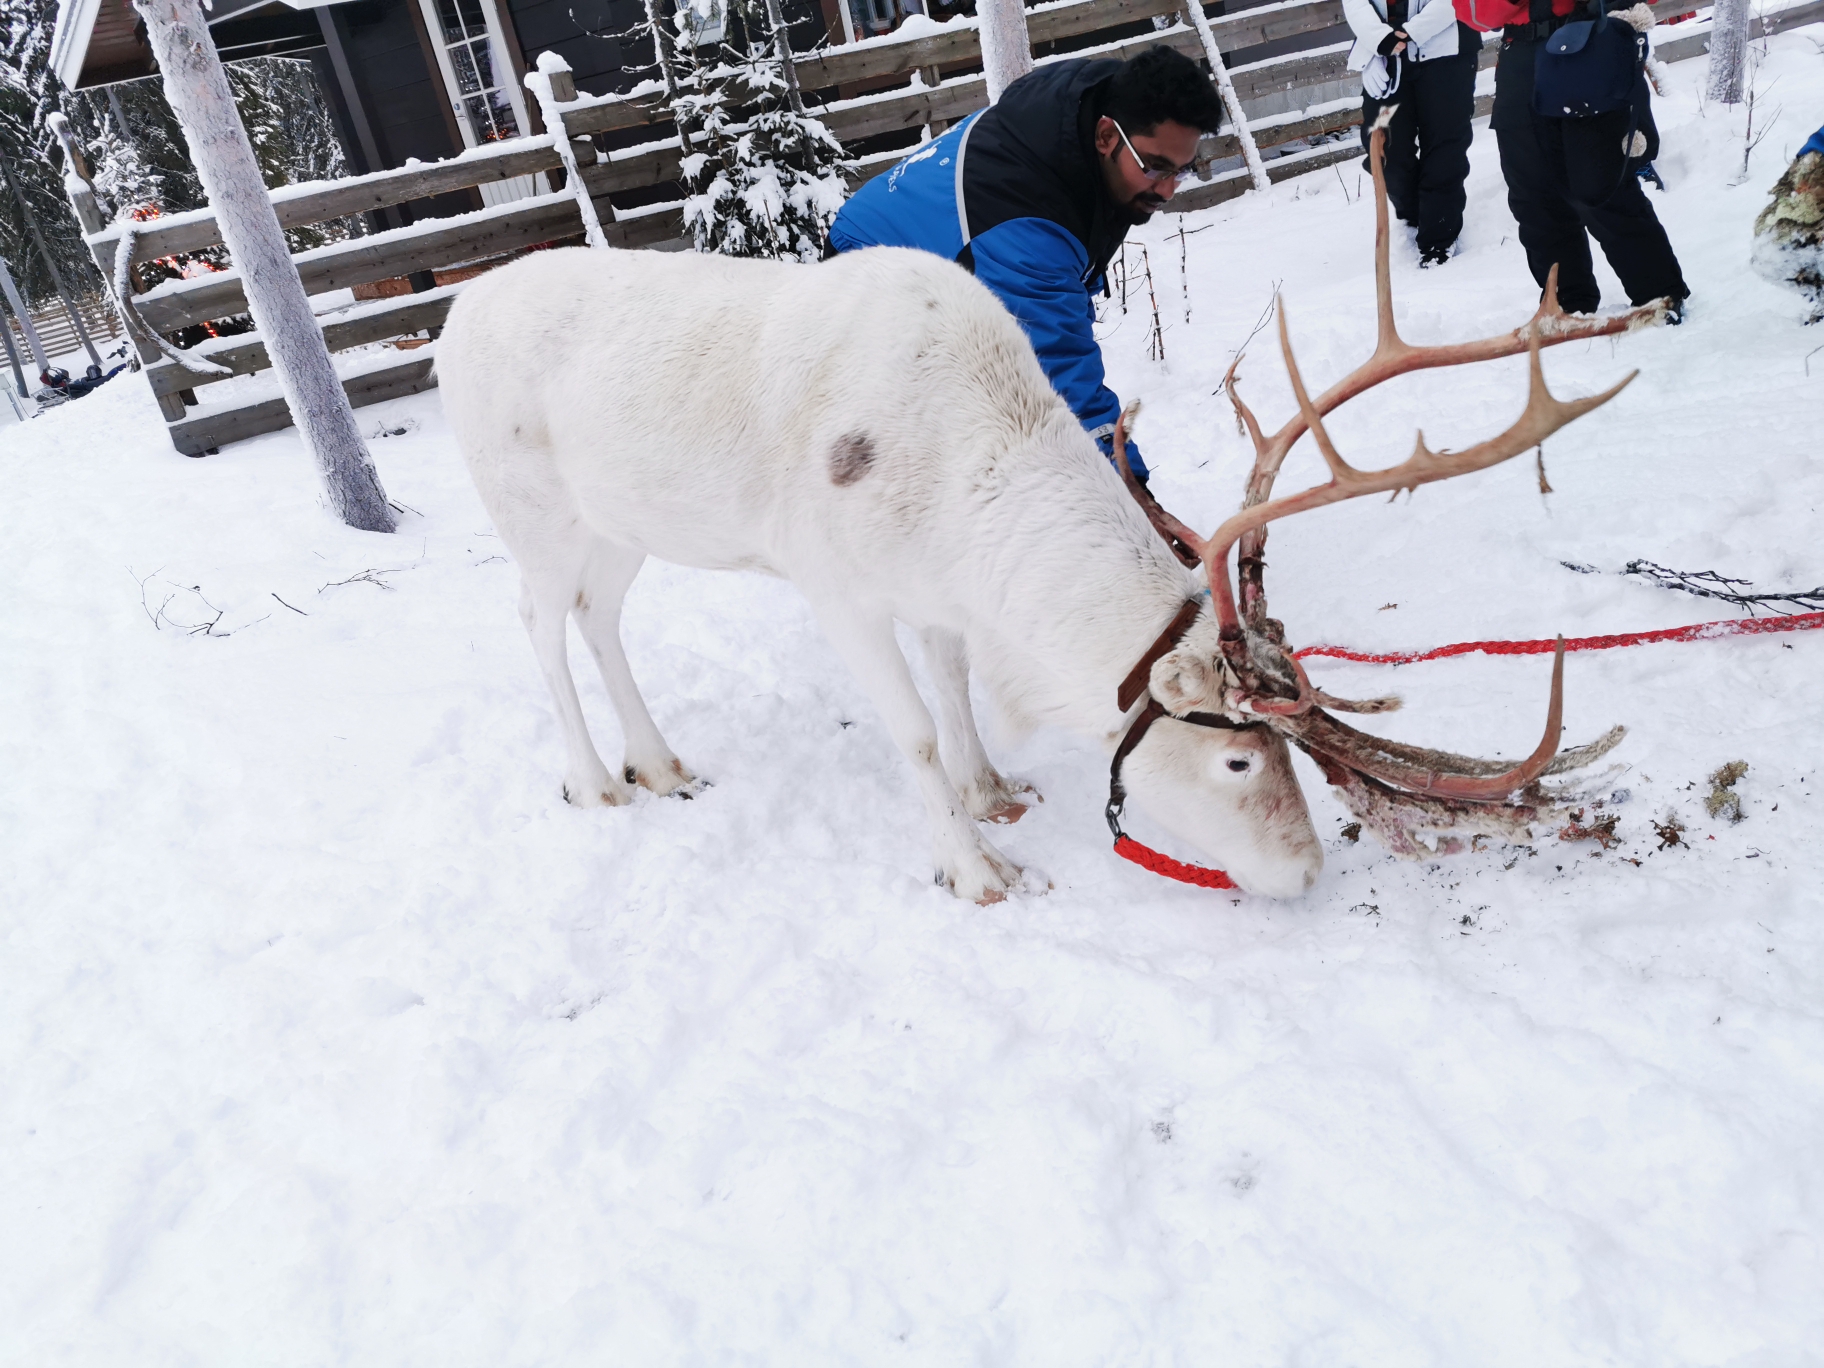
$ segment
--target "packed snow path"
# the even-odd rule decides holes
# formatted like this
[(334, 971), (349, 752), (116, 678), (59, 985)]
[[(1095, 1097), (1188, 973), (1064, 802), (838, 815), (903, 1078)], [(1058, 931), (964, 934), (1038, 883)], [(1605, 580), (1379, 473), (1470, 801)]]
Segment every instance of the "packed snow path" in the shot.
[[(1088, 743), (1049, 732), (989, 744), (1048, 801), (996, 841), (1056, 887), (980, 910), (929, 884), (925, 828), (907, 769), (789, 585), (649, 565), (628, 600), (628, 652), (667, 737), (715, 785), (700, 798), (579, 812), (559, 799), (560, 739), (514, 607), (515, 585), (429, 394), (361, 412), (389, 492), (411, 510), (396, 537), (347, 532), (325, 512), (295, 432), (191, 462), (170, 452), (143, 382), (131, 377), (0, 437), (0, 1079), (0, 1361), (23, 1364), (697, 1364), (1754, 1365), (1816, 1364), (1824, 1335), (1824, 1026), (1820, 1026), (1824, 633), (1623, 650), (1569, 661), (1567, 742), (1626, 721), (1615, 850), (1551, 840), (1412, 866), (1339, 836), (1345, 817), (1299, 758), (1330, 864), (1307, 899), (1282, 904), (1173, 886), (1111, 856), (1101, 816), (1106, 760)], [(1633, 556), (1798, 588), (1818, 583), (1824, 356), (1798, 302), (1748, 272), (1748, 224), (1824, 101), (1824, 27), (1777, 37), (1762, 76), (1788, 110), (1740, 183), (1740, 117), (1697, 107), (1698, 62), (1661, 106), (1665, 218), (1697, 293), (1686, 327), (1548, 353), (1559, 390), (1584, 394), (1639, 366), (1639, 383), (1547, 445), (1548, 498), (1524, 460), (1402, 500), (1354, 502), (1276, 527), (1267, 587), (1294, 640), (1382, 648), (1670, 626), (1728, 611), (1613, 574)], [(1236, 502), (1247, 455), (1215, 383), (1281, 281), (1302, 366), (1321, 387), (1370, 344), (1370, 209), (1351, 163), (1185, 222), (1192, 321), (1184, 323), (1174, 219), (1143, 231), (1166, 328), (1166, 364), (1146, 360), (1147, 311), (1108, 321), (1116, 389), (1149, 401), (1140, 436), (1167, 506), (1207, 527)], [(1317, 663), (1317, 682), (1342, 692), (1403, 691), (1389, 734), (1474, 751), (1525, 752), (1538, 736), (1549, 663), (1475, 657), (1396, 670)], [(1415, 342), (1473, 337), (1518, 323), (1533, 300), (1486, 131), (1478, 135), (1464, 255), (1432, 273), (1395, 245), (1400, 321)], [(1345, 454), (1367, 465), (1492, 434), (1521, 404), (1522, 361), (1405, 379), (1348, 406), (1332, 425)], [(1291, 411), (1275, 348), (1263, 334), (1242, 373), (1264, 422)], [(1706, 775), (1743, 759), (1741, 824), (1705, 812)], [(579, 645), (574, 665), (605, 756), (619, 754), (607, 702)], [(1302, 447), (1283, 480), (1316, 476)], [(1658, 848), (1669, 814), (1686, 844)]]

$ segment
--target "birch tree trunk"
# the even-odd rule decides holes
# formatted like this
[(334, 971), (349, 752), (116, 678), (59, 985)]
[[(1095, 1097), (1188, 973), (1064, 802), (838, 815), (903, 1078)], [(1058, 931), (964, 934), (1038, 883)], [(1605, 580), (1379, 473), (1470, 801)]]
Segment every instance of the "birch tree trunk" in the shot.
[(1006, 87), (1034, 68), (1024, 6), (1020, 0), (978, 0), (977, 14), (989, 104), (997, 102)]
[(0, 175), (4, 177), (21, 211), (23, 220), (52, 280), (53, 287), (73, 325), (74, 329), (92, 364), (100, 366), (101, 360), (55, 259), (42, 234), (34, 211), (5, 158), (0, 155)]
[(789, 30), (783, 19), (779, 0), (765, 0), (765, 8), (776, 53), (788, 91), (789, 104), (794, 113), (802, 116), (805, 112), (799, 84)]
[(361, 530), (392, 532), (397, 525), (291, 258), (198, 0), (134, 0), (162, 75), (166, 96), (184, 131), (198, 176), (244, 286), (252, 318), (266, 345), (294, 421), (318, 467), (331, 505), (344, 522)]
[[(30, 391), (25, 378), (20, 358), (12, 331), (11, 321), (4, 309), (0, 309), (0, 341), (4, 341), (4, 347), (14, 378), (19, 398), (30, 398)], [(20, 412), (19, 407), (15, 402), (15, 412)]]
[(48, 371), (50, 363), (27, 306), (4, 259), (0, 257), (0, 289), (4, 294), (32, 354), (35, 363), (40, 372)]
[(1708, 99), (1725, 105), (1733, 105), (1742, 102), (1751, 5), (1751, 0), (1716, 0), (1712, 14), (1713, 27), (1708, 50)]

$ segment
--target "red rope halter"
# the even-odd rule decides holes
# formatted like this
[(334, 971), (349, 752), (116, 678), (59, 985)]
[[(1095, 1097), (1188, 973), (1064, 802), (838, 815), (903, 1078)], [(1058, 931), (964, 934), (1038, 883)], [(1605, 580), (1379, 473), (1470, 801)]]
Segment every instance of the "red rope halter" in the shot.
[[(1735, 636), (1770, 634), (1824, 628), (1824, 611), (1776, 617), (1719, 621), (1676, 628), (1569, 639), (1563, 644), (1566, 651), (1599, 650), (1653, 643), (1703, 641)], [(1409, 664), (1478, 652), (1493, 655), (1548, 654), (1556, 649), (1556, 638), (1521, 641), (1484, 641), (1452, 644), (1420, 652), (1373, 653), (1326, 645), (1307, 647), (1292, 653), (1296, 659), (1319, 657), (1378, 664)], [(1115, 827), (1114, 853), (1156, 874), (1184, 883), (1216, 889), (1237, 889), (1235, 882), (1221, 870), (1184, 863), (1140, 843), (1119, 830), (1116, 818), (1111, 815), (1111, 826)], [(1117, 775), (1120, 756), (1133, 747), (1125, 744), (1116, 761)], [(1151, 659), (1142, 662), (1150, 669)]]

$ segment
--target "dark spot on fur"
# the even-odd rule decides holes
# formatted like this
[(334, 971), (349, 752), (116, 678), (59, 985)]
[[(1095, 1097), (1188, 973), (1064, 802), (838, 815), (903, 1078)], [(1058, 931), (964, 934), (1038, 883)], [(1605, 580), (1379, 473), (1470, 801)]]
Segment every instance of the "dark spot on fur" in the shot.
[(852, 433), (839, 438), (831, 452), (829, 464), (831, 482), (839, 487), (846, 487), (855, 483), (868, 473), (876, 457), (875, 447), (870, 437), (862, 433)]
[(588, 600), (585, 591), (578, 590), (575, 600), (575, 606), (578, 611), (587, 611), (589, 606)]

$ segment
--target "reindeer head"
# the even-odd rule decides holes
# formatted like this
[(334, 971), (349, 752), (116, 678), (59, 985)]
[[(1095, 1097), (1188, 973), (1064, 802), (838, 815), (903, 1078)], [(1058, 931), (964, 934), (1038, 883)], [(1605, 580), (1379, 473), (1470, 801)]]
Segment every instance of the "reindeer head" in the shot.
[[(1386, 741), (1338, 721), (1333, 712), (1383, 712), (1399, 707), (1397, 698), (1348, 702), (1313, 688), (1278, 622), (1268, 617), (1264, 583), (1265, 529), (1273, 520), (1363, 495), (1398, 491), (1487, 468), (1535, 447), (1566, 424), (1607, 402), (1634, 378), (1632, 374), (1601, 395), (1564, 403), (1546, 390), (1539, 359), (1541, 346), (1624, 331), (1665, 320), (1667, 300), (1611, 317), (1570, 317), (1557, 306), (1555, 268), (1535, 317), (1509, 334), (1451, 346), (1412, 347), (1399, 337), (1393, 317), (1388, 256), (1388, 216), (1382, 169), (1385, 114), (1369, 149), (1376, 193), (1377, 346), (1370, 359), (1313, 401), (1294, 360), (1283, 300), (1278, 303), (1278, 339), (1300, 413), (1269, 439), (1237, 392), (1238, 356), (1224, 386), (1257, 451), (1242, 508), (1205, 539), (1161, 508), (1125, 465), (1125, 436), (1132, 409), (1117, 427), (1113, 446), (1125, 483), (1182, 562), (1206, 570), (1217, 628), (1215, 650), (1171, 650), (1151, 670), (1152, 706), (1175, 718), (1201, 712), (1259, 727), (1262, 774), (1292, 778), (1283, 742), (1295, 743), (1315, 760), (1348, 808), (1398, 854), (1415, 857), (1456, 851), (1464, 834), (1523, 838), (1532, 823), (1548, 818), (1560, 797), (1539, 781), (1589, 764), (1621, 741), (1619, 726), (1588, 746), (1558, 754), (1562, 712), (1563, 642), (1556, 652), (1544, 736), (1518, 766)], [(1377, 472), (1358, 471), (1340, 456), (1323, 425), (1321, 416), (1380, 382), (1411, 371), (1507, 356), (1528, 353), (1531, 385), (1525, 410), (1508, 431), (1460, 452), (1432, 452), (1419, 435), (1413, 455), (1399, 465)], [(1132, 747), (1137, 772), (1197, 808), (1178, 793), (1201, 752), (1224, 753), (1242, 732), (1211, 730), (1223, 739), (1192, 748), (1184, 738), (1156, 744), (1185, 754), (1145, 760), (1152, 736)], [(1278, 469), (1295, 442), (1308, 431), (1330, 471), (1330, 481), (1276, 500), (1270, 496)], [(1150, 813), (1214, 858), (1234, 860), (1236, 881), (1253, 891), (1278, 892), (1285, 861), (1266, 861), (1266, 882), (1217, 842), (1175, 820), (1137, 791)], [(1253, 832), (1311, 828), (1300, 796), (1296, 822), (1278, 794), (1279, 823), (1247, 824)], [(1238, 602), (1229, 571), (1229, 553), (1237, 547), (1241, 594)], [(1215, 790), (1202, 806), (1217, 800), (1223, 787), (1204, 781)]]

